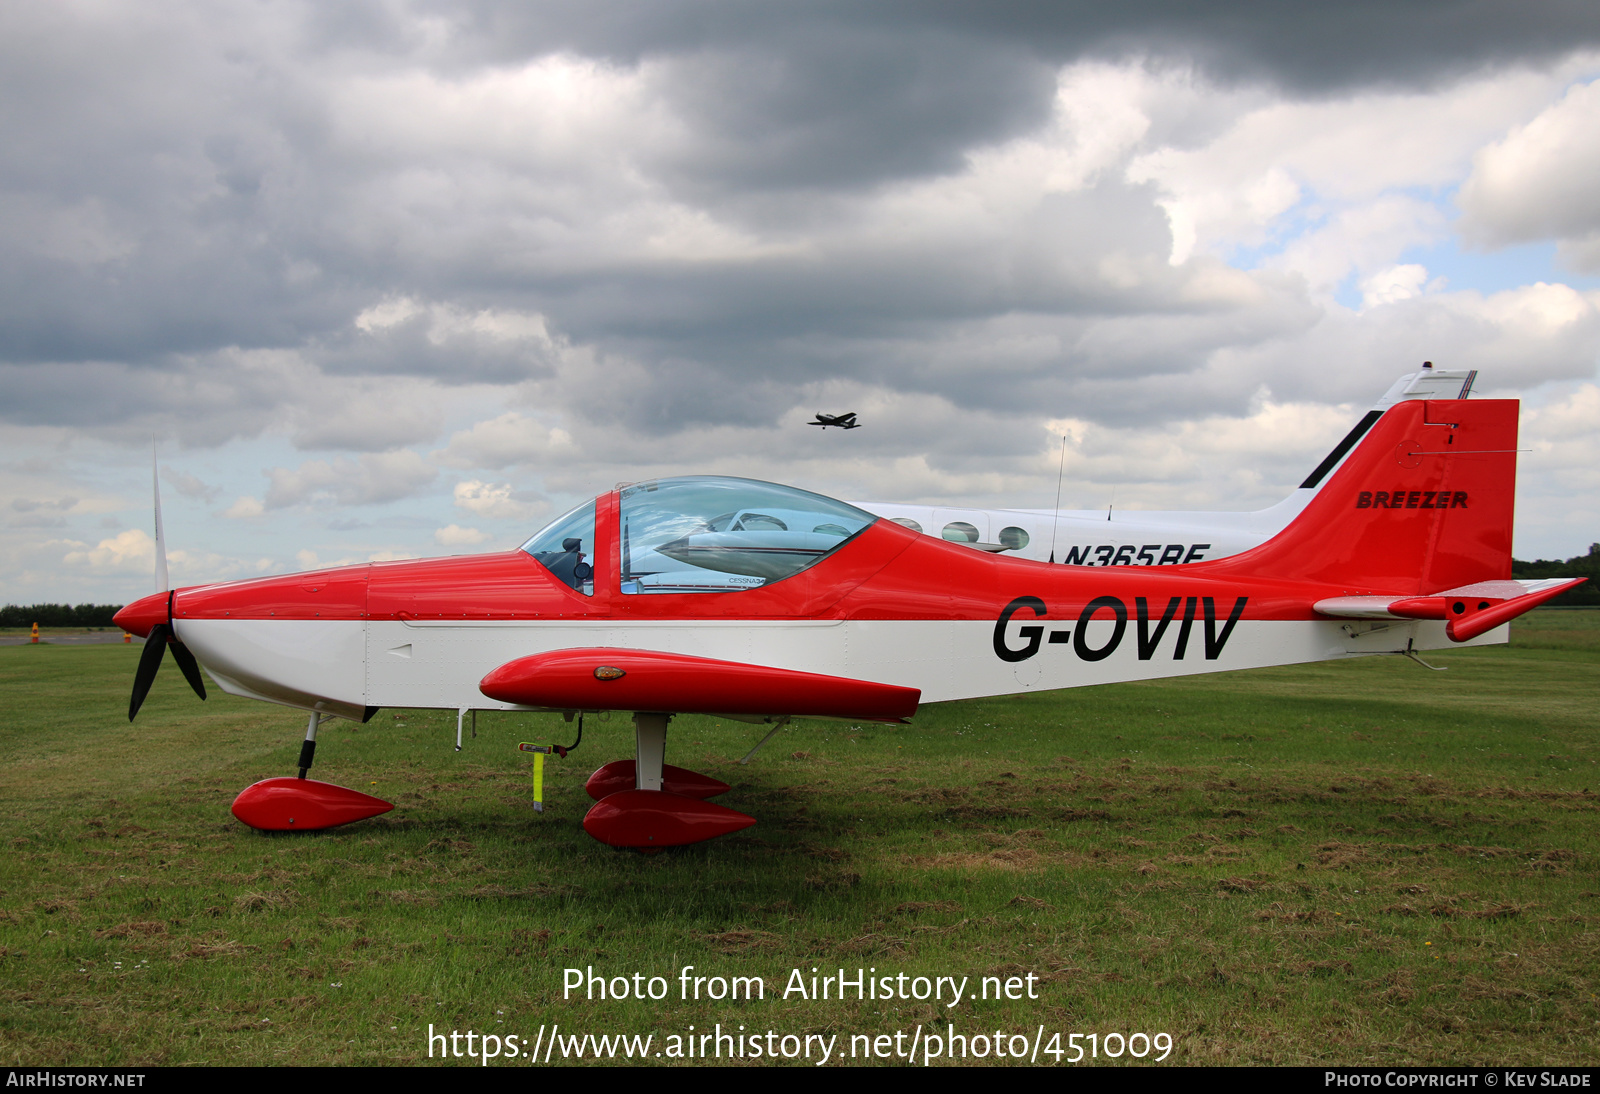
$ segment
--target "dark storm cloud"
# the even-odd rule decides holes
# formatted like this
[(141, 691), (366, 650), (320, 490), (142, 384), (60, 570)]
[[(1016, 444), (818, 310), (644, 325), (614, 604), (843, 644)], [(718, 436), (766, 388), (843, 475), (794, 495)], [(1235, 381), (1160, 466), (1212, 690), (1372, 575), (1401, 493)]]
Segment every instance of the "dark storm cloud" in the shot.
[(218, 363), (164, 361), (161, 367), (135, 368), (119, 362), (63, 362), (22, 365), (0, 364), (0, 419), (12, 424), (66, 426), (147, 443), (153, 431), (175, 430), (186, 444), (216, 445), (236, 436), (258, 435), (269, 415), (282, 402), (285, 374), (282, 370), (241, 368), (234, 362)]
[[(1055, 66), (1088, 57), (1160, 56), (1201, 66), (1215, 78), (1266, 82), (1291, 93), (1320, 94), (1366, 86), (1425, 87), (1480, 67), (1554, 59), (1600, 40), (1600, 10), (1585, 0), (1545, 0), (1516, 7), (1514, 16), (1500, 0), (1355, 0), (1334, 4), (1290, 4), (1253, 0), (1222, 0), (1205, 4), (1168, 0), (1108, 4), (1095, 0), (1002, 0), (978, 5), (959, 0), (788, 0), (754, 5), (732, 0), (704, 0), (667, 5), (603, 5), (577, 0), (529, 5), (507, 0), (481, 0), (467, 4), (418, 4), (467, 29), (455, 45), (460, 59), (508, 61), (559, 48), (630, 63), (653, 57), (727, 52), (773, 58), (782, 69), (748, 88), (755, 103), (782, 86), (784, 107), (771, 118), (813, 119), (863, 105), (857, 96), (879, 87), (890, 112), (899, 104), (898, 120), (911, 123), (943, 102), (942, 77), (955, 86), (949, 97), (963, 103), (949, 132), (958, 135), (968, 117), (989, 138), (1006, 119), (1022, 123), (1030, 109), (1019, 104), (1038, 86), (1015, 78), (977, 95), (964, 77), (1009, 63)], [(922, 76), (922, 94), (907, 94), (906, 72)], [(881, 81), (874, 70), (902, 75)]]
[[(305, 442), (372, 452), (427, 433), (436, 419), (395, 408), (392, 428), (347, 427), (287, 405), (328, 399), (312, 378), (429, 377), (452, 383), (532, 384), (552, 409), (657, 435), (714, 421), (773, 423), (806, 387), (846, 378), (1002, 413), (1065, 413), (1091, 402), (1107, 415), (1191, 413), (1197, 383), (1116, 384), (1116, 377), (1192, 374), (1218, 346), (1282, 339), (1310, 324), (1303, 301), (1280, 287), (1252, 305), (1190, 298), (1186, 270), (1166, 266), (1169, 227), (1150, 190), (1111, 180), (1052, 197), (1001, 232), (887, 236), (853, 206), (894, 185), (963, 171), (972, 152), (1035, 131), (1052, 114), (1060, 65), (1085, 58), (1140, 58), (1302, 96), (1373, 86), (1425, 87), (1484, 66), (1545, 61), (1600, 39), (1600, 10), (1591, 3), (1544, 3), (1516, 9), (1489, 2), (1351, 3), (1318, 7), (1257, 3), (738, 3), (708, 0), (669, 5), (369, 3), (129, 10), (13, 5), (0, 22), (0, 416), (9, 421), (146, 430), (163, 422), (193, 444), (212, 444), (287, 420)], [(630, 71), (683, 131), (630, 133), (627, 162), (570, 167), (588, 145), (509, 167), (471, 145), (424, 140), (425, 119), (400, 118), (377, 136), (339, 93), (350, 81), (423, 74), (447, 92), (491, 71), (565, 52)], [(597, 235), (595, 225), (638, 198), (593, 196), (632, 171), (649, 199), (707, 210), (724, 226), (803, 239), (792, 251), (703, 261), (646, 258)], [(503, 336), (468, 321), (489, 310), (547, 317), (549, 337)], [(435, 309), (380, 327), (354, 325), (365, 309), (413, 295)], [(594, 348), (588, 364), (560, 365), (566, 343)], [(988, 335), (1009, 335), (1029, 349), (995, 348)], [(1104, 274), (1110, 260), (1129, 264), (1121, 281)]]
[(565, 50), (626, 65), (653, 63), (662, 68), (661, 94), (695, 129), (698, 140), (663, 172), (683, 194), (850, 188), (956, 170), (970, 148), (1015, 137), (1041, 122), (1051, 106), (1057, 68), (1085, 58), (1151, 58), (1157, 63), (1195, 66), (1215, 81), (1264, 84), (1291, 95), (1324, 95), (1366, 87), (1423, 88), (1487, 66), (1548, 61), (1600, 40), (1600, 8), (1580, 0), (1559, 0), (1519, 8), (1513, 19), (1499, 0), (1426, 0), (1405, 4), (1365, 0), (1341, 4), (1104, 2), (815, 2), (803, 0), (758, 4), (713, 0), (667, 5), (607, 5), (579, 1), (533, 4), (484, 0), (473, 4), (418, 3), (456, 31), (434, 63), (461, 71)]
[[(949, 324), (1015, 311), (1090, 316), (1144, 311), (1152, 307), (1184, 307), (1174, 298), (1186, 276), (1165, 263), (1169, 237), (1165, 218), (1142, 189), (1111, 182), (1082, 192), (1050, 195), (1003, 234), (929, 233), (924, 237), (885, 237), (866, 225), (860, 236), (843, 231), (824, 236), (802, 254), (685, 267), (616, 269), (564, 297), (562, 330), (574, 338), (646, 339), (712, 358), (727, 344), (735, 358), (746, 351), (743, 340), (773, 341), (825, 332), (840, 336), (879, 337), (927, 323)], [(1140, 272), (1143, 284), (1136, 292), (1107, 283), (1098, 264), (1113, 250), (1162, 256)]]
[[(1048, 196), (1006, 236), (885, 242), (838, 240), (822, 253), (704, 269), (625, 271), (566, 296), (560, 313), (572, 338), (602, 346), (624, 360), (593, 372), (565, 371), (539, 392), (596, 422), (621, 423), (655, 436), (705, 424), (772, 425), (790, 408), (798, 387), (851, 379), (904, 393), (941, 396), (968, 410), (1069, 416), (1088, 406), (1111, 422), (1242, 409), (1250, 390), (1220, 393), (1169, 377), (1196, 372), (1218, 347), (1280, 339), (1305, 332), (1319, 316), (1294, 283), (1258, 277), (1259, 299), (1249, 303), (1191, 297), (1195, 268), (1175, 268), (1165, 261), (1168, 239), (1164, 218), (1139, 189), (1112, 182), (1080, 192)], [(1107, 282), (1103, 263), (1132, 254), (1122, 285)], [(1144, 375), (1168, 379), (1147, 386), (1129, 382)]]

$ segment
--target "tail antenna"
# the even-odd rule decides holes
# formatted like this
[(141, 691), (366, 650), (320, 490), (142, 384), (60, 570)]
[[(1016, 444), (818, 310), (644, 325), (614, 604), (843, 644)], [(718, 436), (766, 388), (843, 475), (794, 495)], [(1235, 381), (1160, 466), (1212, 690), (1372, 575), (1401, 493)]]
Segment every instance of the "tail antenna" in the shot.
[(154, 509), (155, 577), (158, 592), (167, 592), (170, 587), (161, 510), (161, 499), (159, 487), (159, 476), (155, 442), (152, 444), (152, 476)]
[(1059, 527), (1060, 506), (1062, 487), (1064, 476), (1064, 462), (1067, 440), (1067, 436), (1063, 434), (1060, 459), (1058, 469), (1058, 483), (1052, 531), (1050, 558), (1050, 564), (1054, 563), (1057, 534)]

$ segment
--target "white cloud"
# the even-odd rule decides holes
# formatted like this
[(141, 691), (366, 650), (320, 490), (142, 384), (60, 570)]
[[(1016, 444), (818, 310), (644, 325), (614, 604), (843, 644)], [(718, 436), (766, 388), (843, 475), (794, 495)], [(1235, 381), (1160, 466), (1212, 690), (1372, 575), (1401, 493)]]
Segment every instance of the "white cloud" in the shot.
[(444, 399), (439, 384), (407, 377), (360, 378), (330, 377), (317, 384), (315, 397), (306, 398), (288, 409), (285, 416), (293, 422), (292, 438), (296, 448), (383, 452), (406, 444), (431, 442), (441, 429)]
[(195, 476), (168, 466), (162, 466), (161, 477), (173, 486), (181, 496), (198, 500), (207, 503), (214, 501), (221, 493), (220, 488), (208, 484)]
[(1600, 171), (1600, 81), (1572, 87), (1560, 101), (1551, 105), (1526, 124), (1513, 128), (1504, 138), (1487, 145), (1474, 158), (1472, 175), (1461, 185), (1460, 202), (1465, 213), (1464, 226), (1470, 240), (1491, 247), (1542, 239), (1560, 239), (1565, 254), (1581, 269), (1600, 270), (1600, 189), (1593, 184)]
[(238, 498), (222, 515), (231, 519), (249, 519), (262, 516), (265, 510), (261, 501), (255, 497), (246, 495)]
[[(516, 412), (507, 412), (493, 419), (478, 422), (468, 429), (454, 433), (439, 458), (451, 466), (499, 469), (515, 465), (537, 465), (577, 455), (572, 435), (566, 430)], [(461, 496), (458, 490), (457, 501), (461, 504)]]
[(1211, 416), (1164, 427), (1137, 426), (1111, 428), (1080, 420), (1064, 419), (1049, 423), (1055, 436), (1068, 436), (1065, 465), (1067, 507), (1106, 505), (1114, 495), (1119, 509), (1248, 509), (1281, 499), (1349, 428), (1358, 411), (1354, 407), (1276, 400), (1264, 389), (1248, 414), (1240, 416)]
[(1585, 327), (1593, 334), (1600, 311), (1600, 292), (1582, 293), (1566, 285), (1539, 283), (1492, 295), (1484, 301), (1483, 314), (1504, 331), (1508, 337), (1524, 339), (1530, 343), (1543, 342)]
[[(1526, 436), (1534, 438), (1541, 444), (1586, 440), (1592, 437), (1600, 420), (1600, 387), (1593, 383), (1585, 383), (1566, 395), (1525, 410), (1523, 417), (1523, 429)], [(1588, 471), (1600, 473), (1600, 466), (1585, 458), (1584, 462)]]
[(352, 506), (383, 503), (413, 496), (437, 478), (437, 469), (409, 449), (392, 452), (362, 455), (357, 459), (338, 458), (332, 461), (313, 460), (304, 462), (297, 469), (274, 468), (267, 472), (270, 482), (264, 503), (265, 509), (275, 509), (297, 504)]
[[(1554, 73), (1505, 71), (1427, 92), (1368, 93), (1330, 100), (1269, 102), (1244, 111), (1219, 137), (1197, 147), (1160, 146), (1134, 157), (1126, 170), (1129, 180), (1156, 185), (1173, 230), (1172, 262), (1179, 263), (1200, 250), (1268, 246), (1284, 235), (1297, 236), (1296, 216), (1314, 223), (1383, 199), (1447, 187), (1463, 176), (1473, 152), (1539, 107), (1583, 65), (1575, 59)], [(1370, 270), (1412, 243), (1420, 226), (1395, 239), (1389, 254), (1346, 261)]]
[(470, 311), (446, 302), (423, 303), (411, 297), (389, 298), (359, 313), (353, 325), (365, 334), (376, 334), (422, 319), (427, 340), (437, 346), (464, 335), (485, 337), (501, 341), (532, 341), (552, 350), (557, 346), (548, 329), (545, 317), (537, 313), (489, 309)]
[(1600, 539), (1600, 461), (1596, 455), (1595, 426), (1600, 420), (1600, 384), (1586, 383), (1551, 392), (1549, 396), (1524, 405), (1519, 442), (1524, 452), (1518, 459), (1517, 557), (1570, 557)]
[[(155, 547), (153, 539), (141, 529), (131, 529), (101, 541), (93, 548), (69, 541), (64, 544), (75, 548), (64, 555), (61, 560), (69, 567), (85, 567), (97, 574), (154, 575)], [(264, 573), (272, 568), (272, 560), (239, 558), (203, 550), (180, 549), (169, 550), (167, 558), (170, 582), (175, 587), (216, 582)]]
[(140, 569), (147, 569), (154, 573), (155, 545), (151, 536), (139, 529), (130, 529), (99, 542), (95, 548), (69, 551), (62, 558), (68, 566), (88, 566), (97, 571)]
[(422, 314), (424, 310), (412, 297), (402, 296), (387, 299), (362, 311), (355, 317), (354, 324), (358, 330), (369, 334), (379, 330), (385, 330), (406, 323)]
[(981, 195), (986, 205), (996, 211), (1032, 204), (1040, 193), (1075, 191), (1088, 186), (1124, 165), (1127, 155), (1143, 142), (1152, 128), (1153, 116), (1166, 101), (1193, 95), (1193, 74), (1178, 70), (1157, 71), (1142, 65), (1084, 62), (1064, 67), (1059, 73), (1051, 119), (1039, 132), (991, 147), (976, 150), (969, 156), (970, 170), (959, 185)]
[(445, 547), (471, 546), (483, 543), (491, 537), (475, 528), (464, 528), (454, 523), (434, 531), (434, 541)]
[(457, 507), (487, 519), (504, 520), (527, 520), (545, 511), (547, 507), (541, 498), (521, 498), (510, 483), (491, 483), (475, 480), (468, 480), (456, 484), (454, 488), (454, 500)]
[(1435, 204), (1404, 195), (1390, 194), (1333, 214), (1315, 228), (1303, 233), (1262, 264), (1266, 267), (1303, 276), (1314, 293), (1329, 298), (1351, 272), (1371, 276), (1378, 271), (1395, 268), (1393, 259), (1410, 247), (1441, 242), (1449, 233), (1445, 217)]
[(1363, 308), (1369, 308), (1411, 298), (1421, 294), (1428, 279), (1428, 272), (1425, 266), (1417, 264), (1403, 264), (1386, 268), (1362, 280), (1361, 285)]

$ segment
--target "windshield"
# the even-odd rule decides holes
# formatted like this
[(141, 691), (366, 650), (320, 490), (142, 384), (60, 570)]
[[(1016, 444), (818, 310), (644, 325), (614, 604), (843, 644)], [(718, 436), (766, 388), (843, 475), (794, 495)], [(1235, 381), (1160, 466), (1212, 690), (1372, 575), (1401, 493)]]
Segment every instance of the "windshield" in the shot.
[(563, 583), (585, 595), (594, 595), (592, 558), (596, 519), (596, 502), (591, 500), (581, 504), (548, 525), (521, 547)]
[(684, 477), (637, 484), (621, 490), (622, 591), (629, 594), (679, 592), (728, 592), (760, 587), (791, 576), (820, 560), (877, 519), (873, 515), (836, 500), (802, 490), (754, 480), (717, 477)]

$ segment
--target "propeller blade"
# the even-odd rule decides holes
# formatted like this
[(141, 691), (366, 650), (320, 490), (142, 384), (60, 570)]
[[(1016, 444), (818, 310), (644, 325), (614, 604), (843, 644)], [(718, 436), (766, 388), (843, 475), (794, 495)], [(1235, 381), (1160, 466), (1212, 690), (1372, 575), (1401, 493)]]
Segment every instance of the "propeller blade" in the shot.
[(152, 453), (152, 469), (155, 545), (155, 578), (159, 593), (167, 591), (170, 587), (160, 501), (159, 476), (154, 443)]
[(136, 673), (129, 709), (128, 721), (132, 721), (148, 695), (165, 651), (170, 630), (167, 624), (156, 624), (151, 629), (144, 646)]
[(204, 701), (207, 697), (205, 687), (197, 660), (182, 642), (174, 638), (170, 644), (176, 662), (194, 692)]

